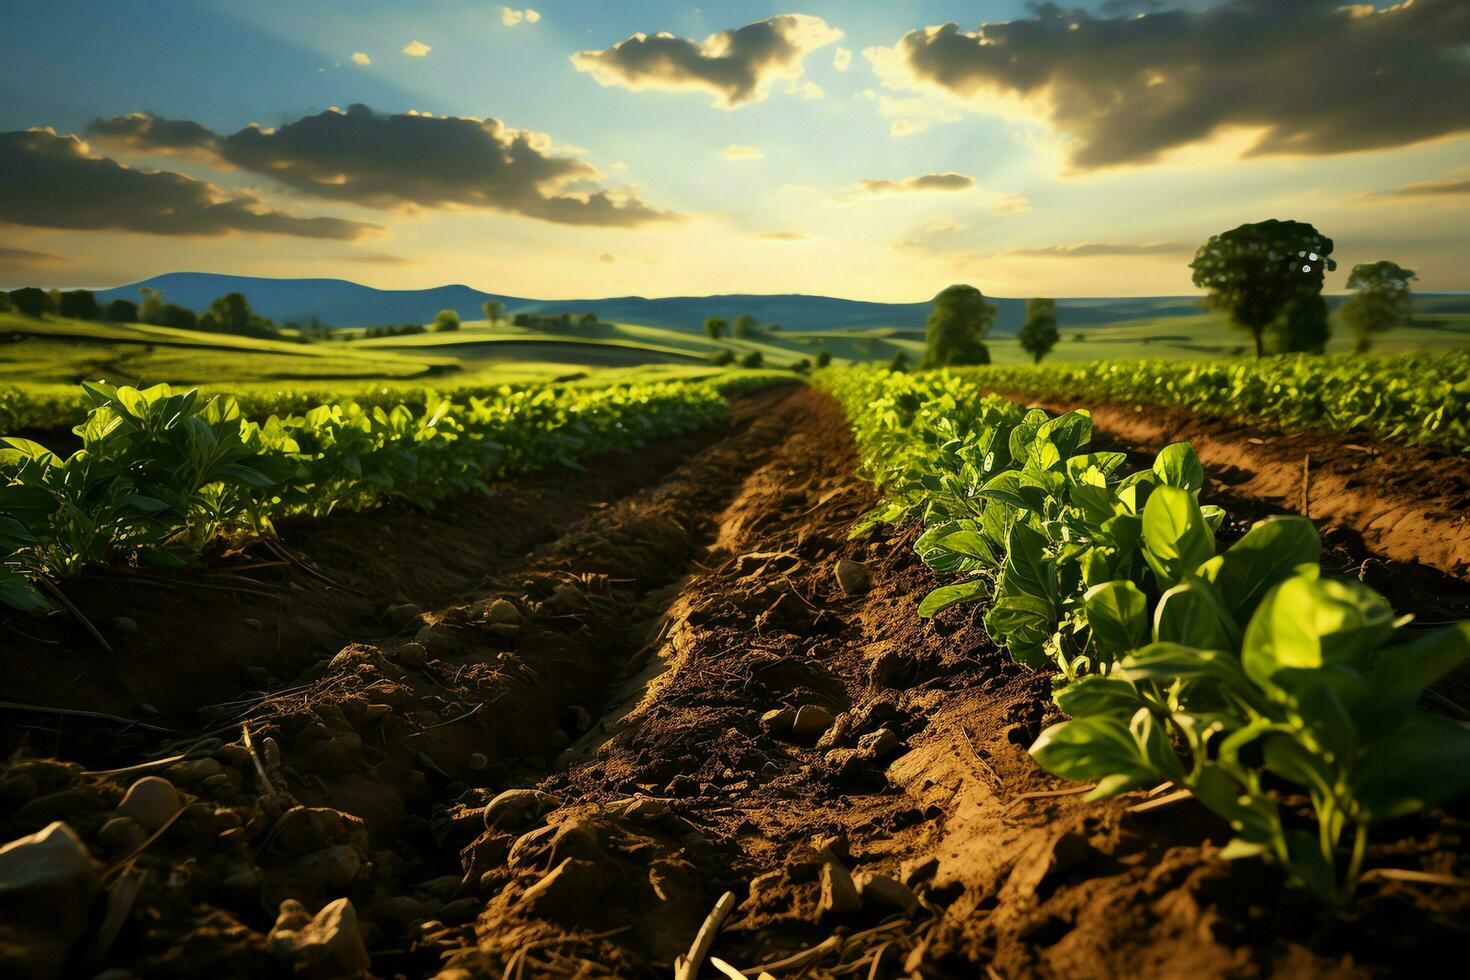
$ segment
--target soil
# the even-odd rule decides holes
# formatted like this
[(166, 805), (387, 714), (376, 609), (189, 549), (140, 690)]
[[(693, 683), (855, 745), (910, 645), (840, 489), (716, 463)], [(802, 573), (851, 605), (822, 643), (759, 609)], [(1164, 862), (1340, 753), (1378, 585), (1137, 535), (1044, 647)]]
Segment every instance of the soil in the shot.
[[(351, 976), (359, 936), (376, 977), (571, 977), (667, 975), (725, 891), (736, 901), (710, 952), (748, 975), (827, 977), (1391, 976), (1412, 962), (1446, 962), (1470, 943), (1470, 891), (1380, 879), (1365, 884), (1351, 912), (1325, 913), (1267, 864), (1220, 859), (1229, 831), (1194, 803), (1140, 793), (1092, 804), (1033, 765), (1025, 749), (1052, 719), (1048, 677), (1021, 669), (988, 643), (973, 606), (919, 621), (916, 602), (941, 580), (912, 557), (913, 527), (850, 542), (846, 530), (873, 503), (839, 407), (819, 391), (787, 387), (738, 398), (735, 424), (571, 473), (521, 480), (426, 514), (394, 509), (282, 527), (279, 547), (218, 556), (193, 578), (122, 583), (115, 574), (77, 582), (68, 594), (117, 651), (114, 657), (65, 616), (10, 624), (9, 700), (112, 713), (124, 721), (0, 710), (9, 762), (0, 768), (0, 839), (9, 840), (64, 818), (113, 875), (91, 914), (122, 908), (115, 941), (74, 943), (70, 973), (126, 977)], [(1384, 826), (1368, 867), (1470, 875), (1470, 813), (1463, 808)], [(1368, 534), (1332, 533), (1329, 563), (1385, 578), (1398, 605), (1427, 613), (1456, 595), (1415, 579)], [(138, 853), (110, 822), (131, 782), (151, 773), (179, 786), (185, 807)], [(291, 929), (335, 899), (350, 898), (357, 924), (332, 919), (332, 942), (304, 949)], [(1206, 455), (1213, 493), (1263, 512), (1275, 506), (1224, 480)], [(54, 955), (28, 972), (60, 971)]]

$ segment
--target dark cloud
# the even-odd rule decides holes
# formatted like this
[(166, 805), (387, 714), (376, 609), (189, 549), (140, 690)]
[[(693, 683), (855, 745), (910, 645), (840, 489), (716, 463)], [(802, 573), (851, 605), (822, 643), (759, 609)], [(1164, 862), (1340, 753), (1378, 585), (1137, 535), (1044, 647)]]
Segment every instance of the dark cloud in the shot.
[(1079, 244), (1044, 246), (1013, 250), (1003, 253), (1008, 256), (1025, 257), (1075, 258), (1113, 256), (1166, 256), (1193, 254), (1194, 249), (1180, 243), (1112, 244), (1101, 243), (1083, 243)]
[(965, 100), (978, 111), (997, 111), (1016, 96), (1038, 106), (1054, 127), (1074, 139), (1072, 162), (1080, 170), (1151, 161), (1167, 150), (1207, 139), (1224, 128), (1244, 127), (1263, 131), (1249, 154), (1319, 155), (1396, 147), (1470, 130), (1470, 57), (1470, 4), (1462, 0), (1419, 0), (1377, 10), (1370, 4), (1345, 5), (1339, 0), (1228, 0), (1200, 10), (1171, 10), (1141, 17), (1101, 18), (1047, 4), (1033, 18), (987, 25), (971, 34), (952, 24), (910, 32), (894, 48), (869, 51), (890, 86), (939, 89)]
[(577, 70), (589, 73), (603, 86), (619, 86), (632, 90), (701, 90), (714, 93), (716, 105), (730, 110), (765, 98), (773, 82), (782, 79), (794, 81), (803, 74), (803, 62), (808, 53), (841, 39), (844, 35), (817, 16), (786, 13), (712, 35), (702, 43), (664, 33), (654, 35), (636, 34), (606, 50), (583, 50), (571, 57)]
[(1381, 192), (1373, 196), (1386, 197), (1438, 197), (1470, 195), (1470, 176), (1437, 180), (1420, 181), (1407, 184), (1393, 190)]
[(310, 238), (352, 240), (379, 229), (374, 225), (325, 217), (300, 217), (271, 209), (251, 195), (230, 195), (207, 182), (173, 172), (136, 170), (91, 153), (86, 143), (74, 136), (59, 136), (49, 129), (0, 133), (0, 222), (39, 227), (71, 229), (118, 229), (169, 235), (220, 235), (236, 231), (287, 235)]
[(0, 268), (21, 268), (25, 269), (42, 268), (69, 264), (72, 260), (68, 257), (18, 248), (0, 246)]
[(962, 191), (974, 187), (976, 182), (973, 177), (955, 172), (932, 173), (896, 181), (884, 179), (869, 179), (860, 181), (848, 196), (857, 197), (887, 194), (933, 191)]
[(356, 253), (335, 258), (341, 261), (367, 265), (398, 266), (417, 264), (419, 260), (397, 255), (385, 253)]
[(649, 207), (634, 195), (596, 187), (601, 176), (592, 165), (572, 157), (552, 154), (549, 137), (529, 131), (511, 129), (498, 120), (407, 114), (383, 114), (357, 103), (344, 112), (334, 108), (269, 130), (253, 125), (228, 136), (213, 134), (196, 124), (137, 114), (96, 121), (88, 129), (89, 138), (138, 153), (210, 153), (221, 164), (260, 174), (310, 196), (384, 209), (403, 207), (494, 209), (570, 225), (633, 226), (674, 219), (675, 215)]
[[(1165, 6), (1163, 0), (1104, 0), (1099, 4), (1098, 11), (1107, 16), (1116, 16), (1158, 12)], [(1039, 7), (1045, 5), (1032, 5)]]

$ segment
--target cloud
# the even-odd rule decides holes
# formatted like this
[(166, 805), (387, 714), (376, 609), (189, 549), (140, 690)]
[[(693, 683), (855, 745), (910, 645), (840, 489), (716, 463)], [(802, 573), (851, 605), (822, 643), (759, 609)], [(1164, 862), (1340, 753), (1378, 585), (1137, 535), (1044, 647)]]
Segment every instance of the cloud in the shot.
[(356, 253), (339, 257), (332, 257), (332, 259), (359, 264), (369, 265), (398, 266), (418, 264), (419, 260), (402, 256), (384, 253)]
[(1023, 195), (1011, 192), (1000, 192), (996, 197), (991, 206), (991, 212), (998, 214), (1013, 214), (1030, 212), (1032, 208), (1031, 201)]
[(381, 229), (375, 225), (326, 217), (300, 217), (269, 208), (251, 194), (231, 196), (210, 183), (173, 172), (134, 170), (105, 157), (93, 155), (87, 144), (75, 136), (58, 136), (52, 129), (32, 130), (0, 133), (0, 222), (29, 226), (82, 230), (116, 229), (166, 235), (216, 236), (234, 232), (268, 233), (320, 239), (352, 240)]
[(874, 196), (901, 193), (912, 193), (938, 191), (953, 192), (968, 190), (976, 185), (975, 178), (959, 173), (948, 172), (927, 174), (896, 181), (884, 179), (863, 179), (843, 197), (846, 201)]
[(1001, 254), (1013, 257), (1067, 258), (1080, 258), (1122, 256), (1165, 256), (1192, 255), (1196, 249), (1180, 243), (1163, 243), (1121, 244), (1088, 243), (1032, 247), (1008, 251)]
[(934, 215), (927, 219), (920, 228), (908, 238), (895, 243), (894, 248), (901, 251), (942, 254), (969, 249), (968, 237), (963, 234), (969, 230), (968, 226), (947, 215)]
[(853, 59), (853, 53), (850, 49), (840, 46), (834, 51), (833, 67), (840, 72), (845, 72), (850, 66)]
[(926, 131), (935, 123), (955, 122), (965, 117), (964, 113), (954, 106), (930, 97), (914, 97), (898, 98), (867, 89), (862, 92), (860, 97), (875, 103), (879, 116), (893, 120), (889, 133), (895, 137), (913, 135)]
[(365, 53), (360, 51), (352, 53), (350, 60), (355, 64), (362, 66), (368, 66), (372, 64), (371, 58)]
[(605, 264), (612, 264), (616, 262), (616, 258), (612, 254), (604, 252), (598, 256), (599, 261)]
[(413, 57), (424, 57), (431, 52), (432, 48), (430, 46), (416, 40), (413, 40), (401, 50), (401, 53)]
[(804, 242), (814, 240), (813, 236), (802, 232), (792, 231), (773, 230), (752, 233), (750, 237), (758, 240), (772, 242)]
[(759, 160), (764, 158), (764, 153), (760, 148), (731, 144), (719, 152), (727, 160)]
[(0, 246), (0, 268), (37, 269), (69, 264), (74, 260), (68, 257), (18, 248)]
[(178, 123), (142, 113), (94, 122), (86, 132), (97, 141), (142, 153), (178, 152), (180, 148), (212, 154), (217, 163), (259, 174), (309, 196), (378, 208), (492, 209), (564, 224), (630, 227), (675, 219), (679, 216), (651, 208), (629, 190), (610, 190), (599, 185), (602, 175), (590, 163), (553, 152), (550, 136), (508, 127), (498, 120), (409, 113), (388, 115), (359, 104), (342, 111), (335, 108), (267, 130), (253, 125), (225, 137), (191, 123)]
[(893, 47), (864, 50), (888, 87), (941, 94), (977, 112), (1043, 121), (1070, 140), (1070, 163), (1077, 170), (1153, 162), (1168, 150), (1209, 140), (1230, 128), (1254, 133), (1247, 155), (1284, 154), (1310, 156), (1391, 148), (1470, 131), (1470, 100), (1447, 95), (1470, 90), (1470, 5), (1461, 0), (1416, 0), (1378, 9), (1366, 4), (1345, 7), (1340, 0), (1226, 0), (1204, 8), (1110, 19), (1042, 3), (1033, 18), (986, 25), (968, 34), (952, 23), (909, 32)]
[(1432, 197), (1445, 197), (1470, 195), (1470, 172), (1465, 175), (1436, 180), (1429, 180), (1413, 182), (1392, 190), (1380, 192), (1370, 196), (1377, 197), (1397, 197), (1401, 198)]
[(803, 61), (809, 53), (843, 38), (843, 33), (820, 18), (803, 14), (784, 14), (714, 34), (701, 43), (664, 33), (654, 35), (636, 34), (607, 49), (578, 51), (571, 58), (578, 71), (590, 73), (602, 86), (620, 86), (630, 90), (705, 91), (714, 94), (716, 106), (731, 110), (766, 98), (775, 80), (796, 82), (803, 75)]
[(517, 10), (501, 5), (500, 12), (501, 23), (507, 27), (512, 27), (523, 22), (534, 24), (541, 20), (541, 14), (533, 9)]
[(819, 100), (823, 98), (825, 94), (824, 90), (817, 84), (810, 80), (791, 85), (788, 89), (789, 94), (799, 95), (803, 98), (810, 101)]

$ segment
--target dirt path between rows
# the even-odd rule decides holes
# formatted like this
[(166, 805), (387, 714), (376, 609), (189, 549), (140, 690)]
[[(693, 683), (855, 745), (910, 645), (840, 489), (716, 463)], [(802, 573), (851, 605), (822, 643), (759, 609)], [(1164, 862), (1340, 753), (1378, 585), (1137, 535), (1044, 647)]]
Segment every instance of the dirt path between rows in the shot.
[[(23, 753), (0, 769), (0, 828), (6, 841), (65, 818), (95, 857), (123, 869), (145, 830), (115, 816), (128, 785), (148, 771), (169, 778), (187, 804), (122, 874), (137, 892), (105, 950), (84, 929), (64, 937), (77, 967), (127, 977), (434, 976), (445, 978), (667, 976), (726, 890), (737, 899), (710, 953), (751, 976), (863, 977), (1372, 976), (1463, 950), (1470, 934), (1470, 895), (1420, 885), (1373, 883), (1349, 918), (1326, 917), (1268, 866), (1219, 860), (1228, 831), (1189, 801), (1156, 807), (1143, 793), (1092, 805), (1037, 769), (1024, 751), (1050, 718), (1048, 678), (1020, 669), (988, 644), (974, 608), (953, 609), (927, 624), (913, 616), (919, 597), (941, 581), (912, 558), (910, 528), (870, 542), (848, 542), (846, 529), (872, 502), (839, 407), (813, 389), (779, 389), (742, 402), (734, 428), (691, 448), (639, 490), (625, 487), (524, 554), (511, 549), (427, 590), (425, 610), (395, 631), (379, 627), (275, 685), (267, 699), (241, 698), (208, 738), (152, 745), (167, 760), (156, 768), (109, 775)], [(1397, 823), (1370, 852), (1369, 864), (1464, 875), (1470, 872), (1469, 814), (1463, 811)], [(67, 917), (0, 919), (0, 956), (35, 953), (24, 974), (45, 975)], [(414, 567), (413, 532), (431, 549), (454, 536), (438, 517), (403, 535), (398, 562)], [(164, 643), (166, 631), (141, 618), (138, 637)], [(306, 554), (350, 546), (337, 535)]]

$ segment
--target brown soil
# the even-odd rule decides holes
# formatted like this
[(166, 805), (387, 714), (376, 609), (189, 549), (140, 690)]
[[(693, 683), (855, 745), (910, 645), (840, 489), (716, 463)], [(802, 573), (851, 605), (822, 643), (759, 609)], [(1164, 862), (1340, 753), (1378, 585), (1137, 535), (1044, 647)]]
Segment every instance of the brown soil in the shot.
[[(869, 543), (846, 541), (846, 528), (871, 504), (840, 409), (817, 391), (784, 389), (742, 400), (733, 430), (640, 455), (666, 462), (596, 468), (580, 491), (558, 476), (519, 483), (487, 501), (468, 501), (432, 516), (376, 513), (287, 529), (284, 539), (323, 574), (370, 596), (330, 588), (294, 564), (277, 569), (291, 605), (269, 694), (248, 693), (235, 674), (259, 648), (237, 648), (239, 609), (174, 605), (158, 620), (131, 603), (159, 592), (143, 589), (115, 607), (137, 621), (131, 666), (112, 675), (165, 701), (159, 681), (127, 675), (188, 671), (190, 686), (159, 706), (174, 727), (217, 732), (170, 743), (136, 732), (148, 754), (189, 758), (119, 775), (33, 758), (59, 744), (100, 753), (99, 741), (11, 728), (3, 736), (26, 749), (0, 771), (0, 840), (66, 818), (101, 859), (116, 860), (101, 831), (131, 780), (153, 770), (181, 785), (188, 807), (135, 862), (143, 883), (115, 944), (76, 969), (121, 968), (141, 977), (333, 975), (276, 951), (267, 937), (283, 899), (300, 900), (309, 914), (334, 897), (351, 898), (378, 977), (665, 976), (726, 889), (740, 902), (713, 943), (713, 955), (746, 971), (816, 949), (774, 976), (1075, 977), (1380, 976), (1462, 952), (1470, 938), (1470, 893), (1402, 883), (1369, 883), (1351, 914), (1326, 915), (1268, 865), (1220, 861), (1226, 830), (1190, 801), (1137, 810), (1145, 794), (1089, 805), (1034, 765), (1024, 751), (1051, 717), (1047, 677), (1023, 671), (987, 643), (974, 608), (952, 609), (928, 624), (912, 615), (919, 598), (940, 580), (912, 558), (912, 528)], [(1470, 874), (1470, 815), (1457, 811), (1384, 827), (1369, 866)], [(29, 680), (31, 695), (78, 707), (132, 704), (138, 693), (106, 702), (106, 685)], [(763, 714), (807, 705), (827, 708), (836, 719), (799, 736)], [(101, 670), (105, 659), (62, 626), (50, 655)], [(429, 610), (395, 631), (376, 618), (400, 590)], [(834, 580), (837, 558), (863, 561), (872, 586), (849, 596)], [(238, 696), (198, 717), (189, 716), (190, 690), (212, 683)], [(239, 734), (244, 723), (267, 771), (268, 793)], [(315, 610), (320, 626), (294, 634), (295, 617)], [(91, 604), (112, 601), (101, 589), (77, 594)], [(55, 718), (33, 713), (25, 723), (55, 728)]]

